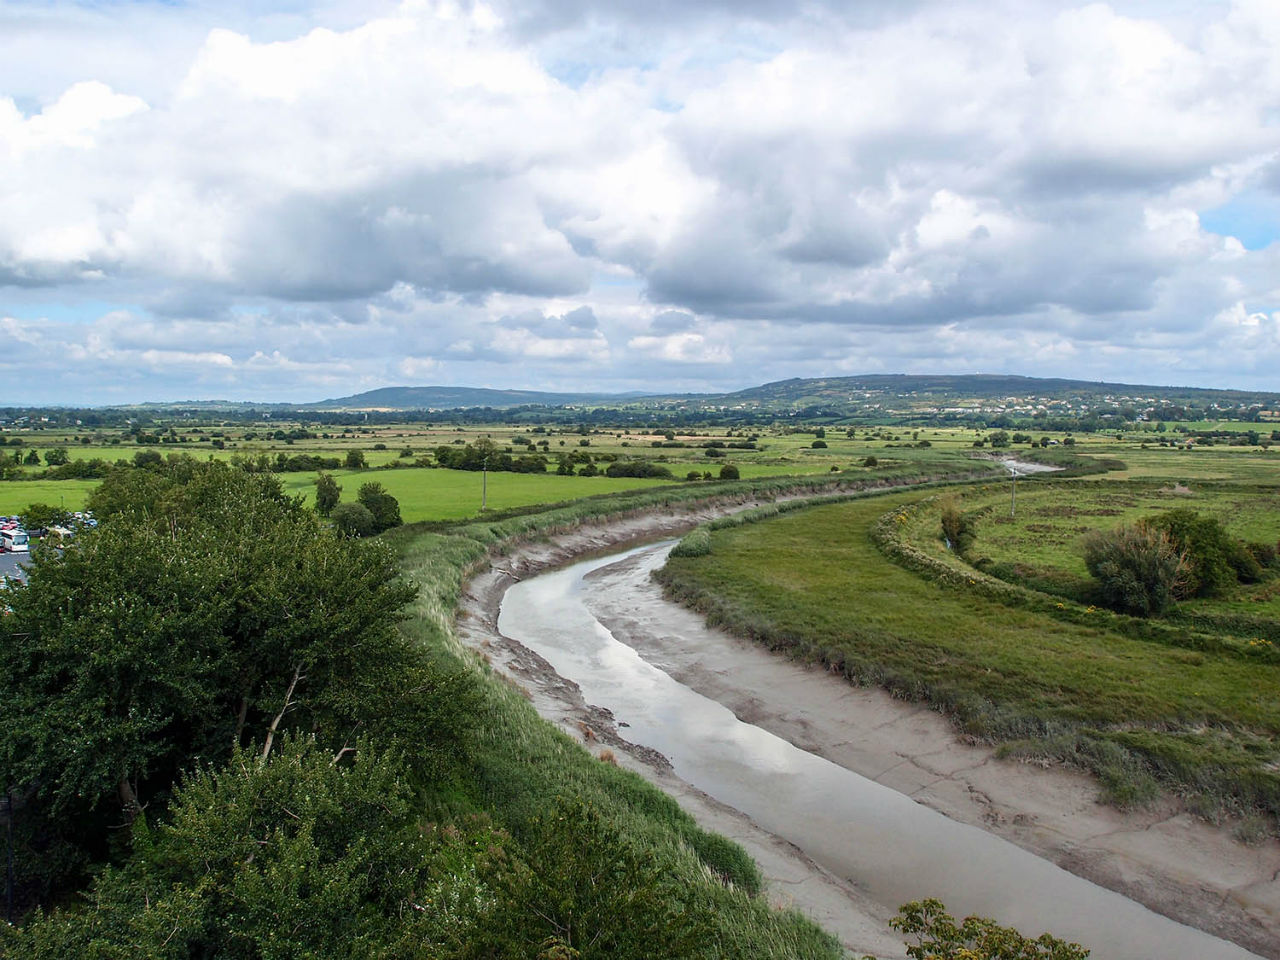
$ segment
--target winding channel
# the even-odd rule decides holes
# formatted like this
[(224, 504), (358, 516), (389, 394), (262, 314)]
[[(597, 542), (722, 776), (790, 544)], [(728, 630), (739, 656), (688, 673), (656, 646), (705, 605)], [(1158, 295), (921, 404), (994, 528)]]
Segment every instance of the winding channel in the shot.
[[(503, 598), (498, 623), (499, 632), (541, 655), (560, 676), (577, 683), (587, 702), (609, 709), (622, 726), (627, 739), (665, 754), (680, 778), (721, 802), (743, 812), (767, 831), (796, 845), (818, 863), (879, 902), (892, 905), (925, 897), (939, 897), (955, 915), (982, 914), (1033, 935), (1045, 930), (1090, 947), (1098, 960), (1232, 960), (1257, 957), (1239, 946), (1163, 917), (1130, 899), (1078, 877), (988, 832), (956, 821), (736, 717), (729, 709), (681, 684), (613, 635), (593, 609), (603, 591), (635, 591), (638, 581), (664, 562), (672, 540), (574, 564), (512, 585)], [(626, 576), (600, 576), (621, 564), (626, 564)], [(682, 633), (676, 640), (695, 646), (699, 641)]]

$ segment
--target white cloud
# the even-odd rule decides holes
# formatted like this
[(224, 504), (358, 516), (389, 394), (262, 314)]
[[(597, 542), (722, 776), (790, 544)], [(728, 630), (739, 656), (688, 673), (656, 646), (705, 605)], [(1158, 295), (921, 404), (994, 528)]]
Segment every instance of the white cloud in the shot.
[[(363, 17), (348, 3), (286, 10), (130, 10), (116, 26), (81, 8), (34, 9), (0, 2), (45, 57), (83, 53), (85, 75), (47, 68), (0, 36), (0, 48), (29, 69), (0, 68), (0, 236), (0, 284), (23, 350), (99, 365), (107, 384), (163, 383), (167, 367), (200, 369), (195, 386), (248, 396), (422, 378), (541, 386), (650, 387), (663, 377), (705, 376), (726, 384), (863, 369), (989, 369), (997, 353), (1013, 372), (1090, 375), (1103, 353), (1112, 379), (1144, 378), (1156, 358), (1204, 381), (1263, 383), (1278, 363), (1276, 255), (1204, 230), (1199, 215), (1249, 190), (1276, 190), (1280, 135), (1280, 18), (1265, 0), (1194, 11), (1152, 3), (1011, 5), (1005, 10), (973, 2), (846, 5), (598, 5), (569, 0), (528, 5), (410, 2)], [(126, 315), (89, 306), (80, 324), (42, 321), (42, 303), (129, 303)], [(123, 56), (155, 62), (155, 75), (89, 53), (93, 31)], [(1221, 361), (1224, 330), (1252, 356), (1237, 366)]]
[(709, 363), (724, 364), (732, 362), (732, 353), (725, 344), (710, 344), (701, 333), (678, 333), (665, 336), (637, 336), (628, 341), (628, 346), (640, 353), (673, 363)]

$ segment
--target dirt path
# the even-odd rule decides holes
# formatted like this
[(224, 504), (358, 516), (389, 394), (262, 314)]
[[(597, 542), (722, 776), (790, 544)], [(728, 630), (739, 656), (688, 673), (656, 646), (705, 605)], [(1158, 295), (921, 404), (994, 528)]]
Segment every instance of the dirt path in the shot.
[[(1236, 942), (1261, 955), (1280, 959), (1280, 843), (1243, 847), (1226, 831), (1196, 820), (1170, 800), (1154, 809), (1126, 814), (1096, 803), (1097, 788), (1090, 778), (1073, 772), (995, 760), (990, 748), (960, 743), (947, 720), (925, 707), (895, 700), (882, 691), (857, 688), (820, 670), (799, 665), (723, 634), (691, 651), (663, 638), (679, 630), (651, 629), (655, 619), (685, 618), (700, 628), (701, 617), (663, 602), (655, 585), (650, 595), (594, 610), (616, 635), (685, 685), (728, 706), (739, 716), (809, 751), (892, 788), (959, 821), (980, 826), (1101, 885), (1114, 889), (1168, 916)], [(705, 826), (741, 841), (763, 867), (774, 902), (794, 905), (839, 936), (854, 951), (901, 957), (901, 941), (886, 927), (895, 905), (877, 904), (749, 820), (681, 782), (659, 754), (629, 744), (608, 713), (588, 706), (575, 685), (561, 678), (539, 656), (499, 634), (495, 620), (501, 597), (513, 579), (598, 552), (678, 533), (722, 510), (630, 518), (616, 523), (583, 528), (548, 541), (521, 546), (469, 582), (458, 631), (465, 644), (484, 651), (500, 671), (528, 690), (540, 713), (580, 739), (590, 727), (594, 749), (611, 748), (619, 758), (673, 795)]]

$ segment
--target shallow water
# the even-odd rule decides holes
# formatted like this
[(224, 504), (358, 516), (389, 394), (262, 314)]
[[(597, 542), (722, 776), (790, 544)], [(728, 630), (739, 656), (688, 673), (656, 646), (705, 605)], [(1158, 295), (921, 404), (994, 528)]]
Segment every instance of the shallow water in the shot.
[[(1088, 882), (985, 831), (952, 820), (904, 796), (740, 720), (725, 707), (680, 684), (617, 639), (587, 608), (592, 591), (628, 589), (627, 580), (585, 581), (586, 574), (635, 556), (639, 575), (663, 563), (670, 542), (591, 560), (514, 584), (504, 598), (499, 619), (500, 632), (541, 654), (561, 675), (578, 683), (587, 702), (608, 708), (627, 727), (626, 738), (664, 753), (682, 779), (751, 817), (875, 899), (891, 906), (928, 896), (939, 897), (955, 915), (980, 913), (1033, 935), (1045, 930), (1090, 947), (1099, 960), (1206, 960), (1255, 957), (1242, 948), (1170, 920), (1121, 895)], [(679, 639), (696, 647), (700, 638), (686, 630)]]

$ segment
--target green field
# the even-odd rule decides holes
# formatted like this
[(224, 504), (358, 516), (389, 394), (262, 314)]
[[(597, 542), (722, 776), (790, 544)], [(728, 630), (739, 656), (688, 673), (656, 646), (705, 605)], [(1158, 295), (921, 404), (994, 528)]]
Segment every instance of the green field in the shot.
[(90, 480), (19, 480), (0, 483), (0, 514), (8, 515), (17, 514), (33, 503), (44, 503), (71, 511), (82, 509), (90, 493), (99, 482)]
[(1233, 649), (1196, 650), (1145, 640), (1108, 628), (1106, 616), (1080, 622), (993, 600), (973, 579), (931, 580), (888, 559), (872, 540), (872, 528), (889, 510), (907, 526), (918, 492), (812, 508), (760, 523), (713, 530), (709, 556), (673, 558), (660, 576), (669, 593), (737, 633), (806, 658), (822, 660), (855, 681), (883, 685), (906, 697), (928, 700), (951, 712), (969, 734), (1079, 764), (1098, 772), (1111, 799), (1128, 803), (1151, 796), (1157, 779), (1173, 790), (1198, 795), (1206, 811), (1228, 803), (1280, 815), (1280, 747), (1280, 664)]
[[(1240, 540), (1272, 544), (1280, 540), (1280, 487), (1196, 482), (1186, 484), (1124, 483), (1102, 480), (1087, 484), (1042, 482), (1022, 485), (1012, 517), (1009, 487), (967, 490), (957, 504), (975, 518), (979, 535), (971, 555), (981, 568), (1015, 582), (1028, 582), (1041, 589), (1078, 599), (1086, 596), (1092, 584), (1083, 559), (1083, 540), (1091, 531), (1106, 530), (1175, 509), (1189, 509), (1218, 520), (1229, 533)], [(1202, 613), (1218, 610), (1280, 619), (1280, 579), (1241, 585), (1224, 597), (1183, 601), (1177, 609)], [(907, 534), (915, 548), (941, 555), (943, 548), (938, 538), (936, 518), (930, 513), (912, 525)]]
[[(421, 468), (392, 470), (336, 471), (332, 474), (343, 488), (342, 501), (354, 500), (361, 484), (380, 482), (400, 503), (402, 517), (406, 523), (427, 520), (455, 520), (480, 516), (483, 477), (479, 472)], [(650, 479), (564, 476), (490, 472), (487, 476), (487, 508), (492, 511), (559, 502), (596, 495), (665, 485), (672, 481)], [(282, 474), (285, 492), (308, 497), (308, 503), (314, 500), (314, 474)]]
[[(23, 478), (0, 483), (0, 510), (15, 512), (36, 501), (65, 504), (68, 509), (81, 507), (93, 482), (60, 481), (43, 484), (44, 458), (51, 449), (65, 449), (72, 460), (130, 461), (140, 452), (222, 459), (309, 455), (341, 459), (358, 449), (370, 467), (433, 460), (435, 448), (489, 440), (518, 454), (533, 448), (550, 460), (547, 477), (490, 473), (490, 508), (500, 510), (649, 485), (656, 481), (554, 476), (558, 457), (572, 453), (592, 455), (601, 471), (613, 460), (647, 459), (661, 463), (681, 482), (691, 472), (718, 474), (723, 464), (735, 465), (744, 479), (860, 471), (866, 457), (875, 457), (884, 469), (952, 464), (975, 455), (1035, 455), (1025, 443), (998, 450), (974, 447), (993, 432), (969, 427), (819, 426), (767, 422), (738, 429), (692, 427), (669, 431), (589, 429), (567, 426), (411, 424), (348, 426), (309, 425), (307, 439), (276, 439), (300, 426), (280, 420), (251, 424), (175, 424), (171, 432), (157, 428), (156, 433), (168, 442), (139, 444), (135, 435), (117, 430), (31, 428), (9, 432), (1, 451), (25, 455), (35, 449), (43, 463), (20, 468)], [(1120, 458), (1128, 468), (1117, 476), (1185, 482), (1251, 476), (1255, 482), (1273, 482), (1280, 470), (1280, 450), (1219, 446), (1189, 450), (1158, 446), (1159, 440), (1182, 436), (1172, 432), (1157, 434), (1149, 423), (1140, 431), (1075, 436), (1070, 449), (1087, 455)], [(401, 500), (404, 519), (456, 520), (477, 514), (479, 506), (478, 478), (449, 471), (406, 470), (369, 473)], [(290, 491), (310, 495), (315, 473), (281, 473), (282, 480)], [(353, 499), (362, 480), (339, 469), (348, 499)], [(1065, 442), (1068, 434), (1034, 430), (1033, 434)], [(1242, 429), (1257, 425), (1226, 422), (1205, 428)], [(721, 456), (707, 456), (706, 443), (722, 443)], [(756, 450), (732, 449), (726, 444), (751, 440)], [(1062, 454), (1066, 445), (1050, 449)], [(683, 446), (653, 446), (673, 442)]]

